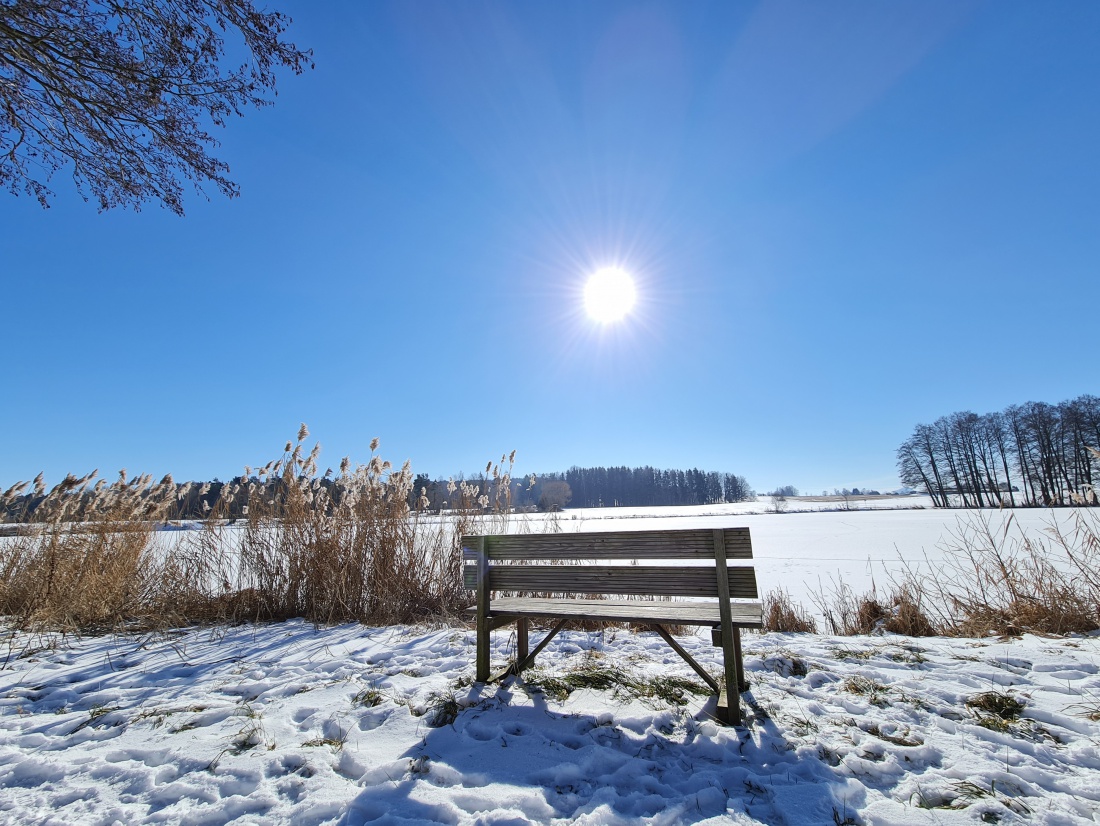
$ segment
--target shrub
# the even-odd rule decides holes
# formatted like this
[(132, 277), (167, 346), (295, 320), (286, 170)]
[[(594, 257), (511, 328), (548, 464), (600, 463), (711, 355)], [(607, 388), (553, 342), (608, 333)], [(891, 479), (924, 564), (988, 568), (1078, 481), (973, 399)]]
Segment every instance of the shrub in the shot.
[(817, 633), (816, 621), (803, 606), (793, 602), (788, 591), (782, 588), (776, 588), (766, 593), (762, 599), (763, 630), (767, 632), (784, 632)]
[(856, 594), (849, 584), (833, 579), (828, 586), (822, 586), (811, 594), (811, 598), (825, 619), (830, 634), (848, 636), (887, 632), (915, 636), (930, 636), (940, 631), (923, 610), (923, 593), (908, 583), (897, 584), (882, 598), (874, 587), (870, 593)]
[(919, 569), (909, 565), (900, 579), (900, 587), (921, 599), (922, 610), (942, 632), (959, 636), (981, 636), (989, 633), (1018, 634), (1026, 631), (1047, 634), (1086, 633), (1100, 628), (1100, 520), (1094, 512), (1078, 511), (1060, 519), (1053, 514), (1043, 535), (1024, 529), (1012, 514), (1002, 515), (977, 512), (960, 518), (955, 532), (944, 541), (944, 559)]

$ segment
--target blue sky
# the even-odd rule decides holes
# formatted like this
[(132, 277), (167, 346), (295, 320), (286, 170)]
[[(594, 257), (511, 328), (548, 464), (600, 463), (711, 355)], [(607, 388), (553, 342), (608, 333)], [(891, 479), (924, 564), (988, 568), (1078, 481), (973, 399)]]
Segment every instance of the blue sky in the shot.
[[(280, 79), (278, 102), (217, 132), (242, 198), (189, 198), (184, 219), (159, 208), (99, 214), (59, 174), (51, 210), (26, 197), (0, 196), (5, 361), (0, 426), (6, 435), (0, 483), (94, 469), (223, 479), (275, 457), (303, 420), (323, 446), (322, 464), (369, 457), (370, 438), (381, 437), (383, 457), (437, 477), (476, 471), (515, 448), (518, 472), (563, 470), (572, 465), (695, 467), (743, 474), (755, 488), (895, 487), (894, 452), (917, 424), (957, 410), (989, 411), (1027, 400), (1055, 402), (1100, 390), (1095, 356), (1100, 249), (1100, 4), (1092, 2), (440, 3), (278, 3), (293, 18), (292, 39), (315, 50), (316, 70)], [(583, 279), (607, 264), (633, 272), (640, 298), (634, 314), (619, 325), (599, 327), (582, 312)]]

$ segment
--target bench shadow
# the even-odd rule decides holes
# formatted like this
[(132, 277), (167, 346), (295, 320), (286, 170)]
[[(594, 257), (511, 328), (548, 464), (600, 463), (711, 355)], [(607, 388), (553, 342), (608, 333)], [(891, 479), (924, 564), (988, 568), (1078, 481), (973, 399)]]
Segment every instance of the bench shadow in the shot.
[[(717, 698), (687, 709), (611, 703), (606, 692), (577, 691), (566, 704), (554, 703), (513, 676), (500, 685), (475, 685), (455, 695), (461, 709), (451, 722), (421, 717), (419, 743), (383, 766), (371, 761), (369, 744), (356, 756), (344, 754), (339, 771), (364, 787), (339, 819), (342, 826), (372, 823), (465, 823), (522, 824), (586, 818), (593, 823), (650, 821), (691, 824), (717, 817), (746, 818), (763, 823), (782, 822), (793, 813), (801, 824), (833, 824), (846, 821), (844, 811), (857, 804), (851, 779), (840, 777), (814, 754), (794, 751), (775, 722), (748, 710), (748, 727), (722, 727), (715, 722)], [(750, 692), (743, 693), (743, 706), (757, 706)]]

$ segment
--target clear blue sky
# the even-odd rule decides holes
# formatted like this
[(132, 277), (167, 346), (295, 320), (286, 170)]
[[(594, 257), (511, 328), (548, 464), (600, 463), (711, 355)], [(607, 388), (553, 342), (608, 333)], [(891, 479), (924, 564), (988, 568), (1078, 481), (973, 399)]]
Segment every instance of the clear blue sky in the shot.
[[(159, 208), (99, 214), (59, 174), (53, 208), (0, 193), (0, 276), (3, 280), (0, 486), (45, 472), (50, 483), (69, 471), (173, 473), (177, 479), (227, 477), (275, 457), (303, 420), (323, 446), (322, 465), (369, 457), (368, 441), (380, 436), (383, 457), (435, 476), (476, 472), (512, 448), (523, 473), (589, 465), (694, 466), (744, 474), (755, 488), (895, 487), (894, 451), (916, 424), (958, 410), (988, 411), (1026, 400), (1055, 402), (1099, 390), (1096, 352), (1100, 286), (1100, 2), (455, 3), (271, 1), (293, 16), (292, 40), (315, 51), (316, 70), (280, 79), (278, 103), (217, 131), (242, 198), (189, 199), (182, 220)], [(639, 305), (627, 322), (602, 329), (586, 318), (579, 298), (585, 276), (607, 263), (622, 265), (638, 279)]]

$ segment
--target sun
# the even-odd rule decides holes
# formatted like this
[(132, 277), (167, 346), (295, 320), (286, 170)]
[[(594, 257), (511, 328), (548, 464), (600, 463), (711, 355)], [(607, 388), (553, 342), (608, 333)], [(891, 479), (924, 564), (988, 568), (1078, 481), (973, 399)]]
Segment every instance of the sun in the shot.
[(599, 270), (590, 277), (585, 287), (584, 298), (586, 311), (593, 320), (605, 324), (619, 321), (627, 315), (635, 304), (636, 294), (633, 280), (629, 274), (620, 268), (610, 267)]

